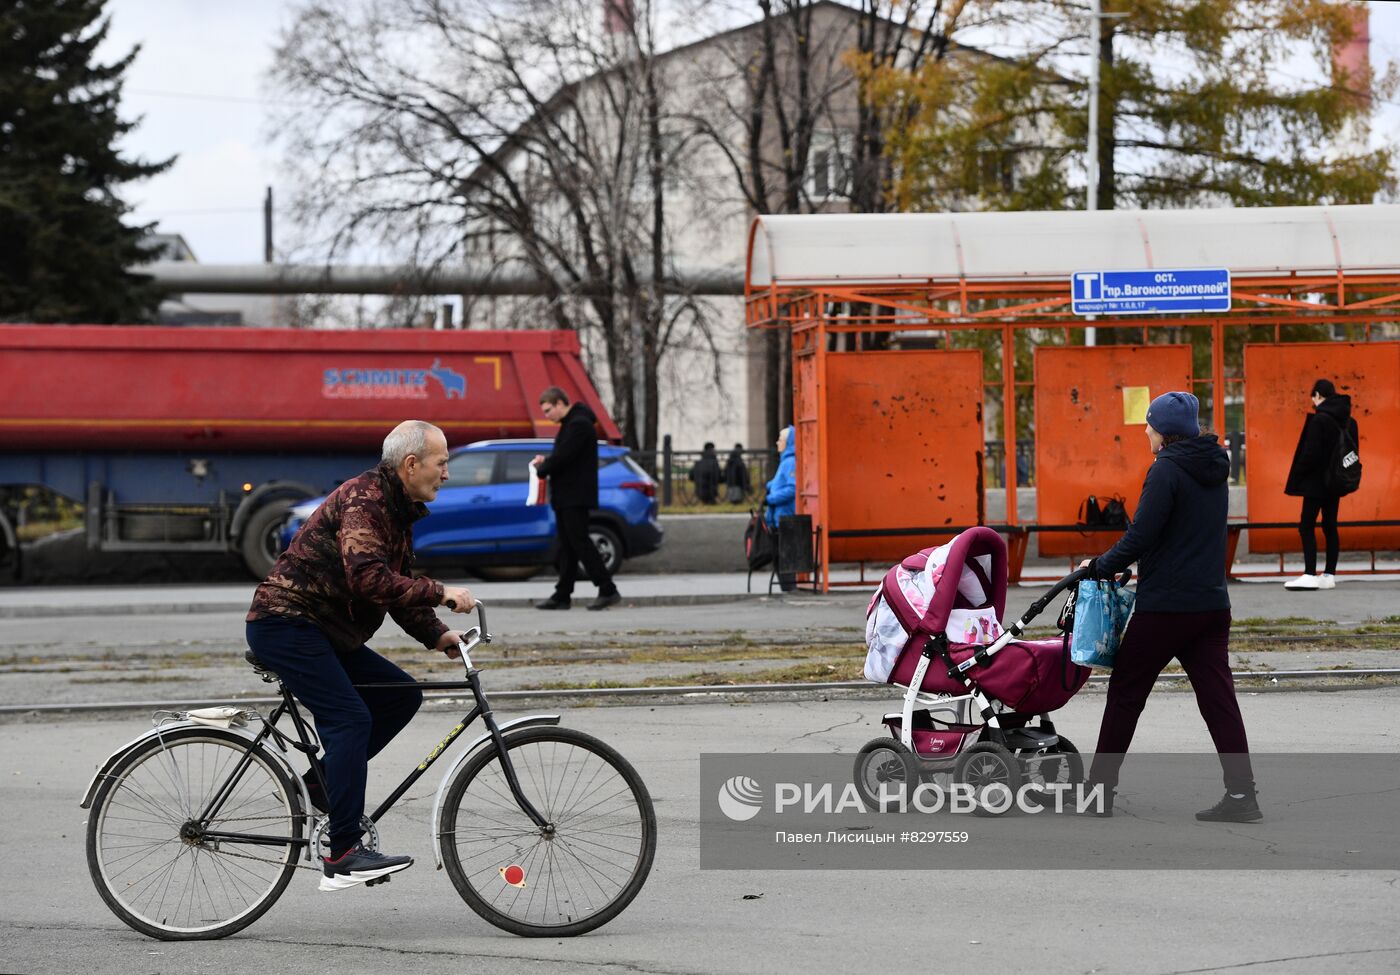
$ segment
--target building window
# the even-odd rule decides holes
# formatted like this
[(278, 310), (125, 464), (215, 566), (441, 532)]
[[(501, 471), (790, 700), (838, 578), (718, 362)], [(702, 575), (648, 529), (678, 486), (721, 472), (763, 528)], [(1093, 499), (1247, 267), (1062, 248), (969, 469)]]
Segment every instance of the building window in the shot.
[(1015, 191), (1016, 182), (1017, 155), (1015, 150), (997, 147), (985, 147), (977, 151), (979, 190), (984, 193), (1011, 193)]
[(832, 132), (814, 133), (808, 155), (807, 178), (807, 192), (813, 199), (822, 200), (835, 196), (844, 197), (849, 196), (852, 165), (851, 139), (849, 135)]

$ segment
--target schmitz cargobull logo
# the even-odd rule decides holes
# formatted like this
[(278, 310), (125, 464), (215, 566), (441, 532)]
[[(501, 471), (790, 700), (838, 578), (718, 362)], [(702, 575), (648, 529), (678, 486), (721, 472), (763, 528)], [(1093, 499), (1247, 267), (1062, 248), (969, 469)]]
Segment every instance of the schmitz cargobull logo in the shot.
[(440, 385), (443, 395), (448, 399), (464, 399), (466, 391), (466, 376), (441, 365), (440, 359), (435, 359), (429, 368), (330, 368), (323, 371), (322, 394), (324, 398), (425, 400), (430, 398), (430, 379)]

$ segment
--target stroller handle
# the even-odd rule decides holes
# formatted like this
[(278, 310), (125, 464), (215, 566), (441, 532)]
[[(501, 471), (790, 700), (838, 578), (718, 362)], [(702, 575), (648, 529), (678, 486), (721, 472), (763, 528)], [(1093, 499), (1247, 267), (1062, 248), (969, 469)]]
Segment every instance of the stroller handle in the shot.
[[(1058, 581), (1045, 593), (1033, 602), (1021, 619), (1019, 625), (1023, 628), (1043, 612), (1045, 608), (1063, 592), (1077, 585), (1080, 581), (1089, 578), (1089, 569), (1085, 567), (1073, 571)], [(1128, 568), (1112, 579), (1120, 585), (1126, 585), (1132, 577), (1132, 568)]]

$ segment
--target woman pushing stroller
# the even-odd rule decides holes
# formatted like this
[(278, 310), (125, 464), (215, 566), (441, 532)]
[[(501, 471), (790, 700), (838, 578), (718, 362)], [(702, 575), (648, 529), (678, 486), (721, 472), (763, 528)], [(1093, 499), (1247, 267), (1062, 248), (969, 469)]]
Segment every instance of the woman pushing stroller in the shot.
[(1119, 770), (1154, 682), (1173, 657), (1177, 657), (1189, 678), (1221, 762), (1226, 792), (1217, 804), (1196, 814), (1198, 820), (1217, 822), (1252, 822), (1261, 819), (1244, 725), (1227, 659), (1231, 617), (1226, 574), (1229, 457), (1214, 435), (1200, 433), (1196, 396), (1174, 390), (1154, 399), (1148, 408), (1146, 433), (1155, 459), (1147, 473), (1134, 519), (1117, 544), (1099, 557), (1082, 563), (1095, 578), (1110, 579), (1136, 561), (1139, 566), (1136, 608), (1116, 657), (1089, 782), (1104, 785), (1108, 800), (1101, 815), (1111, 815)]

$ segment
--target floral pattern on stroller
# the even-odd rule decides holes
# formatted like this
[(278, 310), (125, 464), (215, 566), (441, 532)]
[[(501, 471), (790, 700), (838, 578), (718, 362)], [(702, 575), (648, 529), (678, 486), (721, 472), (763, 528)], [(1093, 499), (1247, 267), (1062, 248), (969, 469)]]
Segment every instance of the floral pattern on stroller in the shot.
[(1057, 732), (1048, 714), (1064, 705), (1086, 683), (1090, 670), (1071, 663), (1066, 639), (1021, 641), (1025, 628), (1058, 595), (1078, 582), (1084, 572), (1073, 572), (1038, 599), (1021, 619), (1001, 628), (1007, 589), (1007, 552), (1002, 536), (984, 526), (962, 531), (945, 545), (920, 551), (888, 570), (867, 611), (867, 678), (904, 688), (903, 710), (882, 718), (891, 736), (874, 739), (859, 749), (854, 770), (856, 787), (869, 808), (880, 808), (882, 796), (944, 774), (979, 791), (996, 782), (1015, 794), (1023, 784), (1075, 784), (1083, 779), (1083, 764), (1073, 743)]

